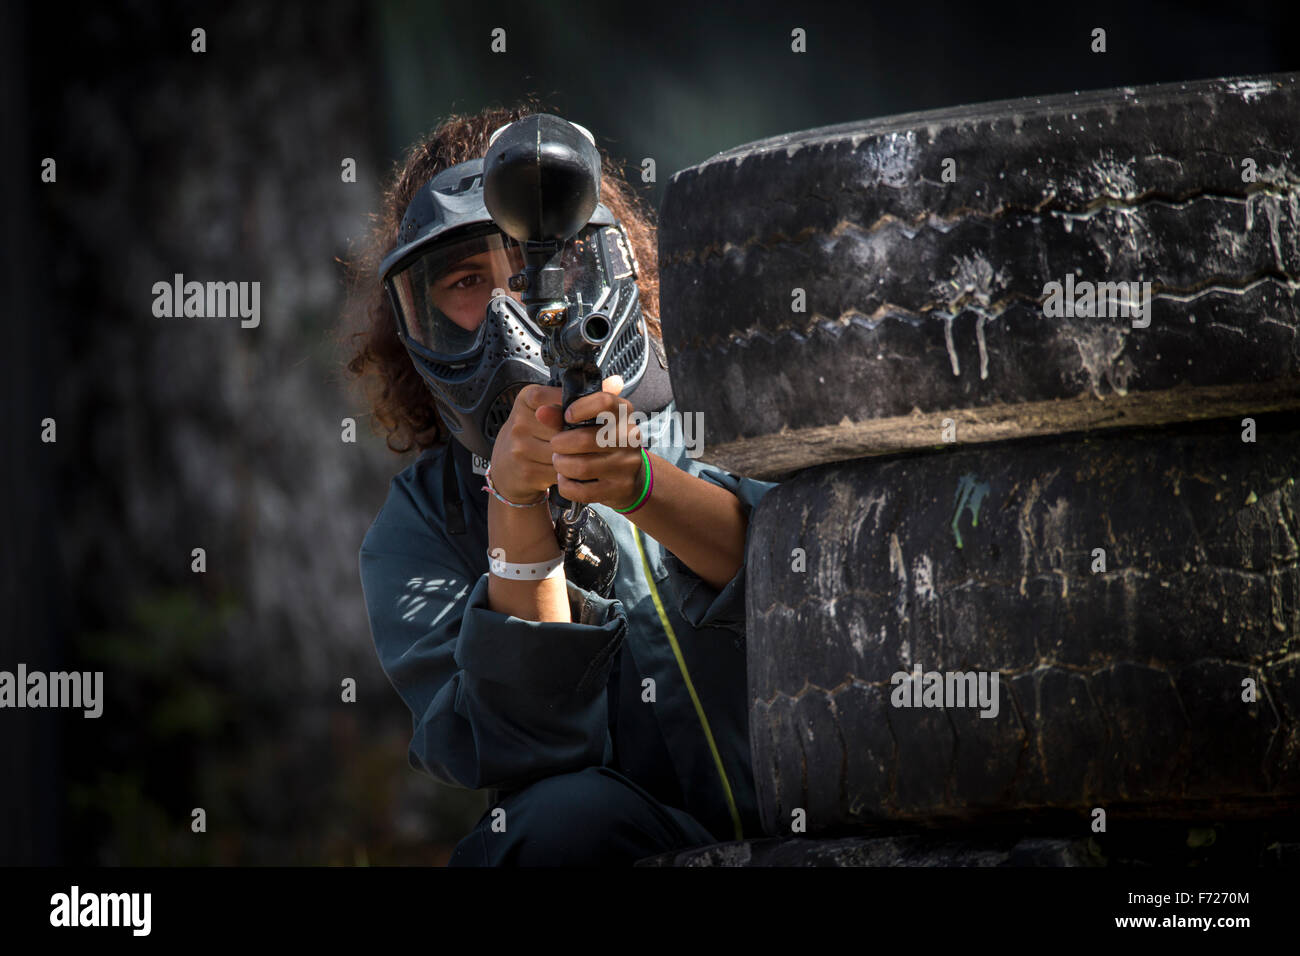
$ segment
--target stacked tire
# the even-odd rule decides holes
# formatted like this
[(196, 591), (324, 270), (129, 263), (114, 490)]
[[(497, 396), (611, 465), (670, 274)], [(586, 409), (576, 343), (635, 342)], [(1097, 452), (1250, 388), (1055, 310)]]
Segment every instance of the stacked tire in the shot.
[[(661, 212), (660, 264), (665, 340), (678, 406), (704, 414), (707, 460), (739, 473), (781, 481), (751, 518), (747, 595), (751, 746), (762, 819), (770, 836), (860, 833), (884, 825), (947, 827), (1057, 820), (1070, 832), (1097, 831), (1096, 820), (1273, 820), (1300, 809), (1300, 235), (1300, 73), (1008, 101), (811, 130), (742, 146), (674, 175)], [(982, 674), (996, 690), (996, 706), (921, 703), (924, 672)]]

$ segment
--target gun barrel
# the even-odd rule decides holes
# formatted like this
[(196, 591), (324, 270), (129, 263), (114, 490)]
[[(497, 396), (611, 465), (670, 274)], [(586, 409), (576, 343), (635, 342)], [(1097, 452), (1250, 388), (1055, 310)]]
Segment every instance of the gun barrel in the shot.
[(612, 324), (608, 315), (600, 312), (593, 312), (575, 322), (567, 323), (561, 334), (561, 341), (565, 350), (571, 354), (591, 353), (597, 350), (606, 343), (612, 330)]

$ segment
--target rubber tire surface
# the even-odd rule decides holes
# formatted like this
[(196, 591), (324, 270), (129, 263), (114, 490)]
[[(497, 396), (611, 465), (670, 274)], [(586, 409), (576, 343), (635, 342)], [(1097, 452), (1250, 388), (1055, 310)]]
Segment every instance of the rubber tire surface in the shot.
[(1086, 838), (1018, 838), (1014, 835), (993, 839), (949, 833), (941, 836), (915, 835), (868, 838), (856, 837), (833, 839), (759, 839), (720, 844), (669, 853), (639, 861), (636, 866), (709, 867), (866, 867), (894, 866), (917, 867), (1034, 866), (1078, 867), (1103, 865), (1090, 853)]
[(639, 867), (909, 866), (1116, 867), (1300, 867), (1300, 830), (1294, 818), (1217, 823), (1210, 828), (1195, 822), (1175, 820), (1143, 821), (1097, 834), (1087, 827), (1058, 831), (1029, 832), (1020, 828), (923, 830), (895, 834), (830, 838), (759, 838), (674, 851), (637, 861)]
[[(709, 461), (758, 477), (781, 477), (804, 466), (936, 445), (945, 418), (954, 422), (958, 441), (969, 442), (1267, 412), (1300, 406), (1300, 73), (1030, 98), (912, 114), (792, 133), (738, 147), (673, 175), (663, 203), (659, 235), (665, 342), (678, 407), (704, 413)], [(1076, 282), (1151, 282), (1148, 328), (1131, 316), (1045, 318), (1044, 286), (1075, 271)], [(804, 312), (793, 311), (795, 288), (805, 294)]]
[[(747, 593), (750, 736), (759, 807), (767, 834), (790, 834), (796, 808), (805, 810), (807, 834), (892, 821), (934, 824), (1057, 811), (1086, 816), (1096, 806), (1126, 816), (1242, 817), (1300, 807), (1300, 467), (1300, 425), (1293, 416), (1257, 419), (1257, 443), (1243, 443), (1239, 421), (1027, 441), (813, 468), (769, 492), (751, 518)], [(997, 671), (999, 712), (987, 719), (975, 708), (894, 707), (892, 676), (918, 665), (924, 671)], [(1255, 681), (1257, 703), (1243, 703), (1243, 680)], [(1097, 548), (1105, 551), (1105, 571), (1093, 572)]]

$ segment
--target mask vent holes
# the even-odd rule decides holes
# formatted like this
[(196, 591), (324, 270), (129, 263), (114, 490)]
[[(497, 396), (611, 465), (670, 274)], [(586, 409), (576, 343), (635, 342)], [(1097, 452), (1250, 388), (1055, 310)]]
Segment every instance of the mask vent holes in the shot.
[(508, 419), (516, 399), (523, 386), (522, 384), (515, 384), (501, 391), (489, 408), (486, 416), (484, 433), (489, 442), (494, 442), (501, 428)]
[(644, 354), (642, 333), (637, 325), (629, 325), (624, 330), (611, 350), (605, 366), (602, 370), (602, 376), (607, 377), (617, 374), (627, 380), (640, 368)]

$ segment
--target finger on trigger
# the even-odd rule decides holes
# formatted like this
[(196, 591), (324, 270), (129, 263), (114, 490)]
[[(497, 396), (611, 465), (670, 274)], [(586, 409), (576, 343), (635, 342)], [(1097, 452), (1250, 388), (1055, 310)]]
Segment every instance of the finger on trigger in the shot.
[(559, 405), (544, 404), (535, 409), (535, 416), (537, 421), (546, 428), (557, 432), (563, 423), (562, 409)]
[(562, 397), (562, 391), (558, 388), (551, 386), (544, 386), (537, 384), (530, 384), (521, 391), (520, 398), (526, 406), (534, 410), (548, 404), (556, 404)]
[(578, 398), (570, 405), (565, 415), (567, 421), (572, 422), (584, 421), (590, 419), (599, 419), (602, 414), (607, 413), (616, 415), (617, 402), (609, 392), (596, 392)]

